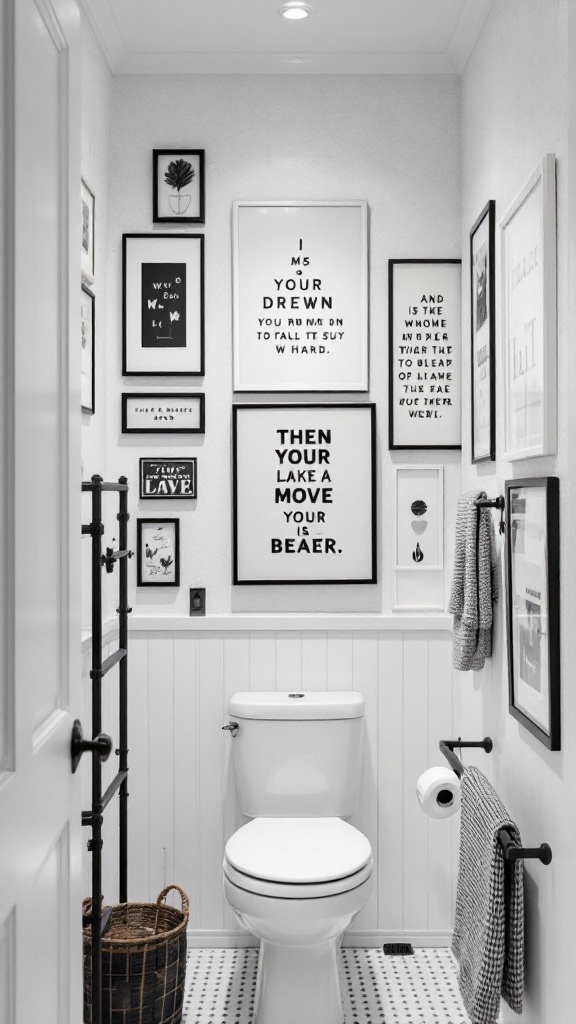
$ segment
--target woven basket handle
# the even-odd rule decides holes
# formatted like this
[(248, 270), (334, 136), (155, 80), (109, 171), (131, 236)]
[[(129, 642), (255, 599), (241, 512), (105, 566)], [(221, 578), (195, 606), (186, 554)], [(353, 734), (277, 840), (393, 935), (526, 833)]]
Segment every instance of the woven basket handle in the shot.
[(173, 884), (164, 888), (157, 897), (156, 903), (158, 907), (164, 901), (171, 890), (175, 890), (180, 894), (182, 905), (182, 911), (186, 923), (188, 923), (189, 915), (189, 899), (186, 893), (182, 888), (175, 884)]

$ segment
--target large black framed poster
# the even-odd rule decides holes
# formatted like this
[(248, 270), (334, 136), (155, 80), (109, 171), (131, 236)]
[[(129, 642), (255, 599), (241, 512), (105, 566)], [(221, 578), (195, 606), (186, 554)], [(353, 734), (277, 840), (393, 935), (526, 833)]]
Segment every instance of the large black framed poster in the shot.
[(188, 234), (124, 234), (123, 239), (123, 361), (122, 372), (124, 376), (201, 376), (204, 372), (204, 236)]
[(294, 404), (290, 405), (233, 405), (233, 493), (234, 521), (233, 584), (335, 584), (376, 583), (375, 404)]
[(368, 390), (368, 214), (366, 201), (320, 202), (234, 202), (233, 207), (233, 278), (234, 392), (347, 392)]
[(461, 449), (461, 259), (395, 259), (389, 261), (389, 449)]
[(490, 200), (484, 208), (472, 228), (470, 234), (471, 326), (471, 459), (473, 463), (495, 459), (495, 200)]

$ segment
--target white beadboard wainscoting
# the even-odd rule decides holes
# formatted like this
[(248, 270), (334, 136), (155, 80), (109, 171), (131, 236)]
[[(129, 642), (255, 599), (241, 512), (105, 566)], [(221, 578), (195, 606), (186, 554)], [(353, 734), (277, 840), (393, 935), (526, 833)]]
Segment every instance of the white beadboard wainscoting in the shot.
[[(420, 809), (415, 793), (417, 776), (430, 765), (442, 763), (437, 741), (453, 734), (459, 687), (451, 663), (451, 645), (446, 616), (438, 616), (419, 631), (417, 622), (379, 620), (382, 628), (370, 629), (364, 616), (355, 629), (339, 629), (334, 621), (320, 631), (304, 616), (301, 630), (293, 627), (300, 619), (260, 618), (261, 628), (216, 628), (213, 621), (198, 622), (157, 620), (157, 629), (149, 629), (150, 621), (133, 619), (129, 647), (130, 848), (129, 899), (154, 900), (164, 885), (176, 880), (190, 895), (190, 945), (229, 946), (252, 944), (252, 937), (240, 929), (222, 894), (223, 847), (229, 835), (245, 821), (237, 809), (229, 756), (233, 739), (220, 729), (228, 720), (226, 704), (233, 691), (249, 689), (357, 689), (366, 701), (366, 750), (361, 805), (351, 821), (371, 839), (375, 863), (375, 887), (370, 901), (355, 920), (345, 942), (365, 947), (402, 939), (421, 945), (448, 945), (451, 936), (459, 816), (443, 821), (430, 820)], [(111, 804), (107, 812), (104, 854), (105, 901), (117, 902), (116, 813)], [(104, 680), (104, 728), (117, 740), (115, 672)], [(114, 774), (114, 755), (106, 766), (106, 773)]]

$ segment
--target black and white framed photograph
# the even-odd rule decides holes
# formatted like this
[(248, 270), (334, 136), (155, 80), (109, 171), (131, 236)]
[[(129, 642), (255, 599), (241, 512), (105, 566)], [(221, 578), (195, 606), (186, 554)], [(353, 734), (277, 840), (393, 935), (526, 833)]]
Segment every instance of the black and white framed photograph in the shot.
[(304, 202), (233, 202), (233, 294), (234, 392), (366, 392), (368, 388), (368, 209), (366, 201)]
[(89, 284), (94, 283), (95, 253), (95, 196), (85, 181), (81, 178), (81, 270), (83, 279)]
[(172, 392), (166, 393), (152, 392), (154, 393), (122, 393), (122, 434), (203, 434), (205, 429), (205, 398), (204, 394), (176, 393)]
[(205, 224), (205, 189), (204, 150), (168, 150), (154, 149), (153, 154), (153, 223), (190, 223)]
[(389, 449), (461, 449), (461, 259), (394, 259), (389, 261)]
[(510, 713), (550, 750), (560, 750), (560, 662), (559, 481), (556, 477), (506, 480), (507, 565), (507, 622)]
[(473, 463), (495, 459), (495, 273), (495, 200), (489, 200), (470, 231), (471, 317), (471, 459)]
[(394, 611), (439, 610), (443, 609), (443, 573), (444, 563), (443, 546), (444, 524), (443, 497), (443, 467), (431, 465), (395, 466), (395, 503)]
[(153, 458), (141, 457), (139, 463), (140, 499), (195, 499), (197, 495), (197, 458)]
[(557, 452), (557, 317), (556, 228), (556, 158), (548, 153), (502, 219), (501, 230), (503, 319), (502, 332), (502, 353), (504, 404), (504, 459), (511, 461), (551, 454)]
[(233, 584), (344, 584), (377, 582), (376, 545), (375, 404), (296, 404), (288, 405), (233, 405)]
[(81, 402), (82, 412), (93, 415), (95, 411), (95, 295), (86, 285), (82, 283), (81, 290), (80, 324), (81, 334)]
[(123, 356), (122, 373), (126, 376), (200, 376), (204, 374), (204, 236), (192, 234), (124, 234), (123, 239), (123, 306), (122, 310)]
[(180, 563), (179, 518), (137, 518), (137, 586), (162, 586), (177, 587), (180, 583)]

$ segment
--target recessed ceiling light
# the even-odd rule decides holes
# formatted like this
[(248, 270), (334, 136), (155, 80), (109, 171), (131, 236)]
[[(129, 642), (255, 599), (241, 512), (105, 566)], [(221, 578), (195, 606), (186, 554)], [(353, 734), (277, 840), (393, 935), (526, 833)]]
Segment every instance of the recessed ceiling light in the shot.
[(293, 57), (291, 58), (287, 58), (287, 63), (293, 65), (303, 65), (312, 63), (311, 59), (298, 57)]
[(280, 7), (278, 13), (288, 20), (301, 20), (307, 17), (311, 13), (313, 9), (309, 4), (293, 0), (293, 2), (286, 3)]

